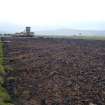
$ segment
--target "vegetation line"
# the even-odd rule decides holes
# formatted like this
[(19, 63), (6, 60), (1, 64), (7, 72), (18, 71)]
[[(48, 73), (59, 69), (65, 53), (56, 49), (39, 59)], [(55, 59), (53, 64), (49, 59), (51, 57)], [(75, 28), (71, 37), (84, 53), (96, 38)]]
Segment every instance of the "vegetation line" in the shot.
[(3, 44), (0, 38), (0, 105), (14, 105), (11, 103), (11, 99), (6, 90), (3, 86), (4, 82), (4, 79), (2, 75), (5, 73), (4, 64), (3, 66), (4, 61), (3, 48)]

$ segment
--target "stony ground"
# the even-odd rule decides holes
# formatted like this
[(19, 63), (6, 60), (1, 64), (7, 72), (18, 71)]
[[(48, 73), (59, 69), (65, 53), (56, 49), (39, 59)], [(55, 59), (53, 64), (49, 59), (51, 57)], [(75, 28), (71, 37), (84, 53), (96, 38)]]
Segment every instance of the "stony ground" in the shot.
[(6, 85), (8, 91), (17, 105), (105, 105), (105, 41), (97, 41), (66, 39), (58, 39), (28, 38), (7, 38), (5, 44), (5, 48), (6, 66), (10, 69), (10, 73), (9, 71), (6, 76), (7, 80)]

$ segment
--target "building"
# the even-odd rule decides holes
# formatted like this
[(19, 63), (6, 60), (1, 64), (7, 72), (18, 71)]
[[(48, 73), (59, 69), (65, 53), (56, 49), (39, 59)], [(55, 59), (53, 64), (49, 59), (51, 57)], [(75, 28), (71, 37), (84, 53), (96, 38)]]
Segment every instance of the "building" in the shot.
[(26, 27), (26, 35), (30, 35), (30, 33), (31, 27)]
[(26, 27), (25, 31), (23, 32), (15, 33), (15, 35), (13, 36), (20, 37), (33, 37), (34, 36), (34, 32), (31, 32), (31, 27)]

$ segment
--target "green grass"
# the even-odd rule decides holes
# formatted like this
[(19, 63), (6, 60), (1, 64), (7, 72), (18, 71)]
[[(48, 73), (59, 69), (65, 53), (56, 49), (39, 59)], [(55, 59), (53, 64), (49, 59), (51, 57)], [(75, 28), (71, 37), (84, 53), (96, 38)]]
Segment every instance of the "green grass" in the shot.
[(76, 35), (66, 36), (62, 35), (60, 36), (47, 36), (45, 37), (52, 38), (58, 38), (71, 39), (78, 39), (91, 40), (105, 40), (105, 36), (103, 35), (98, 36), (100, 35)]
[[(6, 90), (2, 85), (4, 82), (4, 80), (2, 76), (0, 75), (0, 105), (14, 105), (11, 103), (11, 99)], [(3, 44), (0, 40), (0, 74), (4, 73), (5, 73), (4, 66), (3, 65), (4, 61), (3, 50)]]
[(85, 36), (71, 36), (71, 38), (78, 39), (79, 39), (92, 40), (105, 40), (105, 36), (97, 36), (93, 35), (91, 36), (87, 36), (83, 35)]

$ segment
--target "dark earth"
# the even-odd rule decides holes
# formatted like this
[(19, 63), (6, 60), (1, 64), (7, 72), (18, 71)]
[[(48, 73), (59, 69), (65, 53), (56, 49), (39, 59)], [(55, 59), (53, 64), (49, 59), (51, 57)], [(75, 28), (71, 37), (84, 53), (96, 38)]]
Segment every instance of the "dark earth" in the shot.
[(17, 37), (17, 38), (13, 37), (15, 38), (4, 38), (5, 44), (5, 50), (4, 48), (5, 54), (6, 63), (6, 68), (11, 69), (6, 73), (5, 78), (6, 82), (5, 83), (5, 87), (7, 88), (8, 92), (12, 98), (15, 105), (105, 105), (105, 41), (91, 40), (69, 39), (65, 39), (43, 38), (21, 38)]

